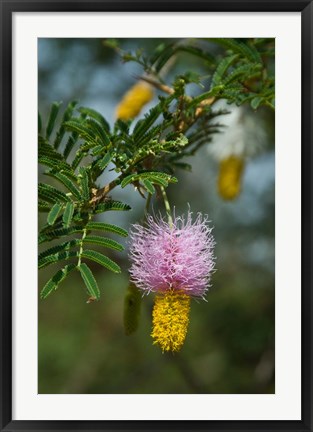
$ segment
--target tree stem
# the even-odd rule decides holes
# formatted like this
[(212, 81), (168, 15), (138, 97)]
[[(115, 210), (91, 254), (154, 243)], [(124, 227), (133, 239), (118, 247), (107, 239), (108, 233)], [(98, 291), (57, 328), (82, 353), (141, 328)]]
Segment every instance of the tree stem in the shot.
[(144, 213), (144, 217), (146, 220), (147, 214), (148, 214), (151, 201), (152, 196), (149, 192), (148, 195), (146, 199), (146, 203)]
[(173, 218), (172, 220), (171, 210), (167, 195), (164, 187), (160, 185), (160, 187), (164, 203), (165, 208), (167, 215), (169, 225), (172, 229), (173, 223)]
[[(95, 204), (100, 201), (115, 187), (119, 184), (119, 180), (118, 182), (117, 179), (115, 179), (109, 183), (105, 186), (97, 190), (96, 194), (93, 197), (90, 201), (91, 205), (93, 203)], [(118, 179), (120, 180), (119, 176)]]

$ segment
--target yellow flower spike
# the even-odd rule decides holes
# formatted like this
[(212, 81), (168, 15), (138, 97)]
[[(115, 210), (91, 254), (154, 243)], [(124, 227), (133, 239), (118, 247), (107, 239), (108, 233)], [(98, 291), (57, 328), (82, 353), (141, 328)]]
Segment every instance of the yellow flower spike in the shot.
[(158, 344), (164, 353), (170, 351), (175, 352), (179, 351), (183, 345), (186, 337), (189, 321), (190, 301), (190, 297), (181, 291), (170, 290), (163, 294), (159, 294), (156, 296), (153, 311), (153, 329), (151, 335), (154, 340), (153, 344)]
[(117, 119), (126, 120), (132, 119), (138, 115), (143, 107), (154, 98), (154, 93), (152, 87), (147, 83), (141, 81), (132, 86), (128, 92), (126, 93), (117, 107), (116, 111), (116, 115)]
[(239, 195), (241, 188), (241, 181), (244, 165), (244, 161), (240, 158), (235, 156), (231, 156), (226, 159), (220, 161), (220, 165), (218, 181), (218, 189), (220, 196), (226, 200), (230, 200), (234, 199)]

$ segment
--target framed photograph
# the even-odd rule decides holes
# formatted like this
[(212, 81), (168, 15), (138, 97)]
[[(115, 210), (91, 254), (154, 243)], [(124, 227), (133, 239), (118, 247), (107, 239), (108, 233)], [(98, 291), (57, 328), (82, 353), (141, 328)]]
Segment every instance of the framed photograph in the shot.
[(99, 430), (312, 431), (312, 318), (311, 273), (312, 177), (312, 1), (275, 1), (131, 2), (107, 1), (84, 2), (0, 1), (1, 7), (1, 269), (1, 430), (94, 431)]

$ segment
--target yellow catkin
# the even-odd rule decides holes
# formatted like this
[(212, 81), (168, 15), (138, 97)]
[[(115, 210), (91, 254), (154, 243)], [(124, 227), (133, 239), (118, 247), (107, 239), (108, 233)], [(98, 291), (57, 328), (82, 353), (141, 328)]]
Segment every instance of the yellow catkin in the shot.
[(156, 296), (153, 311), (153, 329), (151, 335), (154, 340), (153, 344), (158, 344), (164, 353), (169, 351), (176, 352), (180, 350), (185, 340), (189, 321), (190, 302), (190, 298), (191, 297), (179, 291), (170, 290), (163, 294), (159, 294)]
[(125, 120), (131, 119), (137, 116), (145, 105), (152, 100), (154, 95), (152, 87), (148, 84), (144, 82), (139, 82), (130, 88), (130, 89), (124, 96), (121, 101), (117, 107), (116, 112), (116, 116), (118, 119)]
[(230, 156), (230, 157), (221, 161), (220, 164), (219, 174), (218, 181), (218, 189), (220, 196), (226, 200), (230, 200), (234, 199), (239, 195), (241, 188), (241, 180), (244, 166), (244, 162), (241, 158), (234, 156)]

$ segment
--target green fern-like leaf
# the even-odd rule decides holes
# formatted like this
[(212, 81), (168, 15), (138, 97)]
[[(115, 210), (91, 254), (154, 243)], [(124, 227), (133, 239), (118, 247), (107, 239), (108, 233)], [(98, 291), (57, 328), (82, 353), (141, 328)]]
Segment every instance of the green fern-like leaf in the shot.
[(251, 45), (247, 45), (246, 43), (230, 38), (215, 38), (211, 40), (231, 50), (235, 53), (239, 54), (247, 59), (252, 62), (260, 63), (262, 62), (261, 57), (258, 51), (255, 47)]
[(94, 276), (92, 272), (88, 266), (84, 263), (82, 263), (78, 268), (85, 284), (88, 292), (91, 297), (98, 300), (100, 297), (100, 291), (98, 285)]
[(102, 115), (98, 112), (97, 111), (87, 107), (81, 107), (77, 110), (80, 112), (91, 118), (95, 119), (102, 127), (108, 134), (110, 130), (110, 127), (108, 123)]
[(39, 136), (38, 139), (39, 146), (38, 149), (38, 156), (41, 157), (45, 157), (45, 156), (51, 159), (61, 161), (65, 163), (65, 161), (62, 155), (58, 152), (50, 145), (48, 141), (46, 141), (43, 137)]
[(241, 78), (243, 80), (248, 79), (255, 76), (256, 75), (260, 74), (262, 66), (261, 64), (245, 64), (235, 68), (234, 69), (224, 80), (224, 84), (226, 85)]
[(111, 154), (108, 152), (97, 162), (96, 167), (101, 171), (102, 171), (107, 167), (110, 162), (112, 158)]
[(85, 123), (87, 127), (93, 130), (96, 136), (97, 136), (104, 147), (109, 146), (111, 141), (110, 138), (109, 134), (106, 131), (98, 122), (92, 119), (88, 119)]
[(70, 201), (70, 198), (63, 192), (50, 185), (43, 183), (39, 183), (38, 188), (38, 195), (43, 201), (52, 202), (50, 203), (66, 202)]
[(213, 75), (211, 85), (211, 89), (216, 86), (220, 85), (222, 83), (224, 75), (225, 75), (228, 69), (234, 61), (238, 58), (238, 57), (237, 53), (233, 55), (229, 56), (222, 59), (220, 63), (218, 65)]
[(77, 151), (77, 152), (72, 163), (72, 166), (73, 170), (76, 170), (79, 165), (84, 157), (87, 156), (88, 152), (89, 151), (85, 152)]
[(51, 205), (48, 203), (44, 201), (40, 200), (38, 200), (38, 211), (43, 212), (49, 212), (51, 209)]
[(40, 294), (40, 298), (43, 299), (47, 298), (49, 294), (53, 291), (57, 289), (59, 285), (68, 275), (75, 267), (76, 269), (76, 265), (72, 264), (70, 264), (65, 266), (62, 270), (57, 271), (55, 275), (46, 283)]
[(211, 64), (215, 64), (215, 58), (211, 54), (206, 51), (202, 50), (201, 48), (190, 46), (185, 45), (181, 45), (176, 48), (176, 51), (181, 51), (186, 52), (204, 60), (208, 63)]
[(148, 114), (146, 114), (144, 119), (143, 120), (139, 120), (136, 125), (133, 132), (133, 138), (135, 143), (139, 146), (140, 142), (140, 140), (148, 130), (154, 123), (158, 118), (162, 112), (162, 107), (158, 104), (150, 110)]
[(48, 167), (55, 170), (71, 170), (71, 167), (65, 162), (64, 161), (53, 158), (46, 156), (40, 156), (38, 159), (38, 163), (40, 164)]
[(151, 180), (145, 179), (144, 178), (142, 182), (143, 184), (146, 189), (151, 195), (155, 193), (155, 189), (153, 185), (150, 181)]
[(252, 99), (250, 104), (253, 109), (256, 110), (263, 102), (263, 97), (259, 97), (257, 96)]
[(47, 222), (49, 225), (53, 225), (55, 222), (59, 214), (62, 209), (63, 206), (58, 203), (54, 204), (49, 213), (47, 218)]
[(90, 243), (102, 246), (108, 248), (120, 251), (124, 251), (124, 247), (119, 243), (118, 242), (111, 239), (99, 236), (97, 236), (89, 235), (84, 238), (83, 242), (86, 243)]
[(122, 228), (112, 224), (110, 224), (99, 222), (90, 222), (86, 225), (86, 229), (89, 230), (99, 231), (110, 232), (115, 233), (123, 237), (127, 237), (128, 236), (128, 232)]
[(141, 136), (140, 140), (136, 141), (136, 147), (140, 149), (145, 145), (147, 144), (147, 145), (153, 140), (155, 141), (160, 135), (162, 131), (164, 126), (162, 125), (157, 125), (152, 127), (145, 133), (145, 134)]
[(47, 249), (39, 254), (38, 257), (38, 261), (39, 261), (46, 257), (50, 255), (53, 255), (57, 253), (62, 251), (69, 250), (74, 247), (78, 245), (80, 245), (79, 244), (81, 240), (79, 239), (73, 239)]
[(123, 188), (130, 183), (134, 182), (135, 181), (143, 179), (147, 179), (151, 181), (151, 183), (155, 183), (160, 184), (164, 186), (167, 186), (169, 182), (174, 183), (178, 182), (176, 178), (168, 174), (160, 172), (141, 172), (143, 173), (134, 174), (128, 175), (130, 176), (125, 177), (121, 183), (121, 187)]
[(74, 204), (70, 202), (69, 201), (66, 205), (63, 215), (63, 219), (64, 227), (69, 227), (71, 223), (74, 212)]
[(85, 140), (90, 143), (92, 143), (95, 145), (100, 144), (98, 143), (94, 132), (90, 127), (86, 127), (82, 120), (72, 118), (72, 119), (64, 123), (65, 128), (68, 130), (78, 133), (79, 136)]
[(80, 135), (76, 132), (73, 132), (68, 139), (63, 154), (65, 156), (63, 157), (67, 159), (71, 152), (78, 140), (79, 136)]
[(50, 172), (46, 174), (60, 181), (70, 192), (71, 192), (73, 196), (79, 200), (81, 199), (81, 194), (79, 190), (73, 180), (73, 176), (75, 178), (77, 177), (75, 176), (70, 175), (70, 173), (64, 171), (60, 172)]
[[(150, 180), (151, 183), (160, 185), (166, 188), (168, 185), (168, 181), (161, 177), (150, 176), (148, 180)], [(171, 181), (174, 183), (175, 181), (176, 180)], [(175, 179), (175, 177), (171, 177), (174, 179)]]
[(38, 262), (38, 268), (40, 269), (52, 264), (56, 263), (60, 261), (66, 260), (71, 258), (78, 257), (78, 251), (60, 251), (62, 252), (58, 252), (55, 254), (46, 256), (39, 261)]
[(39, 234), (38, 240), (39, 244), (49, 241), (51, 241), (59, 238), (62, 237), (76, 233), (81, 233), (83, 229), (83, 227), (79, 225), (75, 225), (77, 226), (73, 226), (66, 228), (60, 228)]
[(127, 211), (131, 209), (132, 208), (128, 205), (124, 203), (117, 201), (110, 200), (102, 203), (100, 203), (95, 206), (94, 213), (98, 214), (101, 213), (108, 211)]
[(151, 60), (152, 63), (154, 63), (154, 68), (158, 73), (171, 57), (175, 54), (176, 50), (176, 44), (172, 42), (171, 42), (167, 44), (162, 44), (158, 46)]
[(84, 201), (88, 201), (90, 199), (89, 180), (88, 173), (86, 169), (82, 167), (81, 167), (79, 171), (80, 173), (80, 185), (82, 194), (82, 198)]
[(60, 102), (54, 102), (51, 106), (49, 117), (46, 129), (46, 138), (49, 138), (53, 130), (55, 123), (60, 107), (62, 103)]
[(77, 101), (73, 101), (69, 103), (63, 115), (61, 127), (60, 128), (56, 135), (56, 140), (55, 138), (54, 147), (57, 150), (63, 138), (66, 131), (64, 126), (63, 124), (71, 118), (75, 107), (77, 105)]
[(87, 258), (98, 263), (99, 264), (115, 273), (120, 273), (121, 271), (120, 267), (116, 263), (106, 256), (96, 251), (90, 250), (84, 250), (81, 256), (84, 258)]
[(101, 144), (99, 145), (98, 145), (92, 148), (92, 154), (93, 156), (97, 156), (103, 153), (104, 148), (102, 144)]
[(119, 131), (123, 137), (125, 137), (129, 135), (129, 131), (131, 122), (130, 120), (126, 121), (125, 121), (121, 119), (117, 119), (114, 125), (114, 134), (118, 134)]

